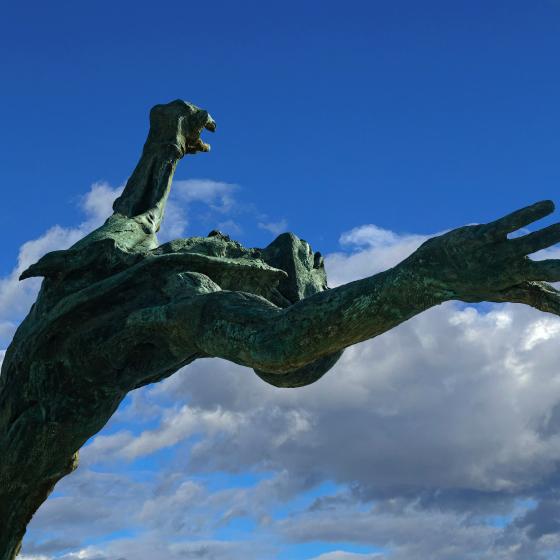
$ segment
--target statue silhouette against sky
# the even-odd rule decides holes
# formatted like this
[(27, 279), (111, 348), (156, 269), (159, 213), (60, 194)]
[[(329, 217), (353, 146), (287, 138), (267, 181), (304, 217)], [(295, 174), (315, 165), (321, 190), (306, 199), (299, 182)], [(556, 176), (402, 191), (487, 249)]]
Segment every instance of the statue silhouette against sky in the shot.
[(488, 224), (465, 226), (428, 240), (408, 258), (390, 270), (328, 290), (322, 257), (292, 233), (282, 234), (264, 249), (247, 249), (220, 232), (158, 244), (157, 238), (176, 165), (183, 156), (210, 150), (199, 136), (204, 129), (215, 131), (216, 124), (207, 112), (181, 100), (152, 108), (149, 133), (140, 160), (105, 224), (66, 250), (50, 252), (21, 274), (21, 279), (37, 276), (44, 278), (37, 300), (16, 332), (4, 358), (0, 379), (0, 560), (13, 560), (19, 551), (26, 526), (58, 481), (78, 466), (78, 449), (104, 426), (129, 391), (163, 379), (200, 357), (220, 357), (251, 368), (265, 381), (279, 387), (297, 387), (313, 383), (334, 365), (344, 348), (386, 332), (424, 310), (450, 300), (524, 303), (546, 312), (560, 314), (560, 293), (546, 282), (560, 281), (560, 260), (532, 261), (526, 256), (560, 241), (560, 223), (510, 240), (506, 236), (553, 212), (553, 202), (541, 201)]

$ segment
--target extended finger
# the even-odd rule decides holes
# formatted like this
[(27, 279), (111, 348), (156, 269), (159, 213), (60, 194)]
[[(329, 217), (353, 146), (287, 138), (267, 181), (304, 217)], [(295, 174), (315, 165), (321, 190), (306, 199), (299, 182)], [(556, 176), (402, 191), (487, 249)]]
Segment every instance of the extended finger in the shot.
[(495, 237), (501, 237), (528, 225), (535, 221), (540, 219), (548, 215), (554, 211), (554, 203), (549, 200), (544, 200), (516, 211), (504, 217), (492, 222), (486, 224), (485, 229), (488, 234)]
[(534, 261), (529, 260), (528, 267), (529, 270), (530, 280), (539, 281), (556, 282), (560, 281), (560, 259), (546, 259), (548, 260)]
[(508, 240), (507, 243), (516, 255), (527, 255), (548, 247), (560, 242), (560, 223), (557, 223), (540, 230), (518, 238)]

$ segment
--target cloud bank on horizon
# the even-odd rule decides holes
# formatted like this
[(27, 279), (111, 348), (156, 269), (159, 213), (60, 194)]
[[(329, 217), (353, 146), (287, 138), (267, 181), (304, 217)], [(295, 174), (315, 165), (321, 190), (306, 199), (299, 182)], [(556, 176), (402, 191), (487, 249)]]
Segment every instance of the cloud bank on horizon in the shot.
[[(468, 306), (451, 302), (430, 310), (377, 338), (349, 348), (334, 369), (313, 386), (284, 391), (264, 384), (246, 368), (217, 359), (200, 360), (161, 383), (133, 392), (106, 427), (82, 449), (79, 470), (62, 480), (30, 524), (21, 560), (85, 559), (92, 560), (172, 559), (317, 560), (518, 560), (551, 558), (560, 548), (560, 497), (557, 492), (560, 455), (560, 378), (556, 355), (560, 332), (560, 319), (517, 305)], [(42, 237), (22, 245), (14, 272), (0, 280), (0, 348), (5, 348), (39, 288), (36, 281), (17, 282), (18, 273), (47, 251), (67, 247), (107, 218), (119, 189), (98, 182), (81, 201), (86, 220), (74, 228), (52, 227)], [(325, 257), (331, 287), (378, 272), (404, 259), (426, 239), (427, 235), (394, 233), (368, 223), (341, 234), (339, 251)], [(234, 185), (210, 180), (177, 181), (161, 237), (165, 240), (188, 232), (191, 204), (203, 204), (216, 224), (241, 228)], [(262, 216), (253, 209), (242, 216), (275, 235), (288, 223)]]

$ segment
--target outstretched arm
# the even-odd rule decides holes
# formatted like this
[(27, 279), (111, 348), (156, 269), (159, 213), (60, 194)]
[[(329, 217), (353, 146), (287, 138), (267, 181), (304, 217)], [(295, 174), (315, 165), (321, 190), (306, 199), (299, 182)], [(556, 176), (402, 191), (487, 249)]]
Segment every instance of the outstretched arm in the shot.
[(526, 255), (560, 242), (560, 223), (515, 239), (508, 239), (507, 235), (552, 212), (554, 207), (549, 200), (530, 206), (489, 224), (463, 227), (429, 240), (407, 259), (392, 269), (309, 297), (285, 309), (279, 309), (260, 297), (238, 292), (218, 291), (167, 305), (152, 315), (164, 324), (172, 345), (177, 349), (188, 340), (194, 341), (201, 353), (224, 358), (268, 373), (265, 380), (279, 386), (292, 386), (302, 384), (289, 373), (335, 353), (346, 347), (381, 334), (424, 310), (448, 300), (460, 300), (468, 302), (493, 301), (521, 302), (545, 311), (560, 314), (560, 294), (544, 281), (560, 281), (560, 260), (531, 261)]

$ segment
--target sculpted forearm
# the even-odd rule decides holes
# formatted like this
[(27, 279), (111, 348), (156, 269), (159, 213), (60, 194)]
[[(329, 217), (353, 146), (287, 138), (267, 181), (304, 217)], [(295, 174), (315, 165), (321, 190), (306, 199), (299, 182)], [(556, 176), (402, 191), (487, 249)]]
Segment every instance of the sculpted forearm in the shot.
[(200, 135), (203, 129), (214, 131), (217, 126), (208, 112), (182, 100), (177, 100), (167, 104), (154, 106), (150, 112), (150, 129), (139, 161), (129, 178), (122, 194), (113, 203), (114, 214), (108, 218), (105, 224), (76, 243), (71, 249), (80, 250), (94, 242), (113, 240), (117, 247), (125, 251), (140, 253), (157, 248), (158, 244), (156, 235), (161, 225), (174, 174), (178, 163), (185, 155), (210, 151), (210, 146), (201, 140)]
[[(445, 295), (433, 290), (423, 278), (418, 276), (404, 263), (388, 271), (310, 296), (285, 309), (281, 309), (256, 296), (244, 293), (220, 291), (202, 296), (190, 302), (183, 302), (177, 306), (171, 305), (165, 320), (176, 325), (174, 332), (181, 333), (181, 323), (189, 323), (196, 315), (198, 324), (192, 335), (201, 351), (208, 355), (223, 358), (267, 372), (284, 373), (304, 366), (327, 355), (335, 353), (351, 345), (374, 337), (387, 331), (417, 314), (445, 300)], [(187, 325), (189, 332), (193, 328)]]
[(558, 260), (532, 261), (526, 256), (560, 241), (560, 223), (512, 240), (507, 235), (550, 213), (554, 207), (550, 201), (542, 201), (488, 224), (462, 227), (429, 240), (407, 259), (392, 269), (371, 277), (309, 296), (285, 309), (279, 309), (262, 299), (248, 294), (219, 293), (206, 295), (197, 338), (199, 346), (206, 354), (225, 358), (267, 372), (286, 373), (356, 343), (375, 337), (434, 305), (453, 299), (470, 302), (483, 301), (511, 301), (525, 303), (542, 310), (559, 314), (558, 292), (544, 281), (560, 281), (560, 264)]
[[(148, 137), (144, 146), (141, 159), (130, 177), (122, 194), (113, 204), (114, 211), (127, 217), (143, 216), (147, 226), (153, 234), (159, 229), (177, 162), (186, 154), (210, 150), (210, 146), (200, 139), (200, 134), (203, 128), (214, 132), (216, 124), (207, 112), (181, 100), (177, 100), (168, 104), (154, 106), (150, 112), (150, 127)], [(188, 121), (190, 126), (185, 126)]]

